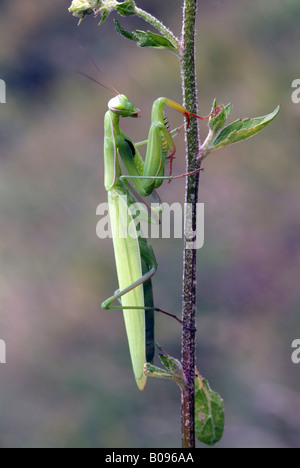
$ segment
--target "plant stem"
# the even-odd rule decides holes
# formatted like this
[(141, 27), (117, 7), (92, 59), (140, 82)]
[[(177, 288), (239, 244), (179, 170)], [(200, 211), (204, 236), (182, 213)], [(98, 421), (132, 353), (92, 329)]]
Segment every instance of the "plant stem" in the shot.
[[(182, 448), (195, 448), (195, 392), (194, 387), (195, 371), (196, 340), (194, 331), (196, 319), (196, 249), (185, 249), (183, 263), (183, 307), (182, 316), (184, 325), (182, 335), (182, 366), (188, 386), (182, 392), (181, 412)], [(183, 51), (181, 61), (182, 82), (184, 107), (196, 115), (198, 111), (197, 98), (197, 89), (195, 65), (195, 44), (197, 0), (184, 0), (183, 17), (182, 46)], [(190, 126), (186, 133), (186, 154), (187, 172), (192, 172), (200, 166), (196, 159), (200, 149), (199, 128), (198, 121), (193, 118)], [(198, 198), (199, 174), (186, 178), (186, 193), (185, 202), (192, 207), (192, 215), (185, 217), (185, 234), (192, 231), (196, 233), (196, 211)]]

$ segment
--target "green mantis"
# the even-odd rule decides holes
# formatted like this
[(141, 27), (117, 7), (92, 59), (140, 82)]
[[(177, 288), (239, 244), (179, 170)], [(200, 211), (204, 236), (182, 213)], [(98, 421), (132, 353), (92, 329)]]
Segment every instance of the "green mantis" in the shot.
[[(182, 106), (173, 101), (166, 98), (160, 98), (155, 101), (152, 108), (151, 125), (147, 142), (147, 150), (144, 162), (136, 146), (129, 137), (124, 134), (119, 125), (121, 117), (137, 118), (140, 111), (134, 106), (126, 96), (115, 92), (116, 96), (109, 101), (104, 123), (104, 145), (105, 187), (108, 193), (108, 200), (119, 288), (117, 292), (102, 304), (102, 308), (123, 310), (133, 370), (137, 385), (140, 390), (144, 389), (146, 382), (146, 377), (144, 373), (144, 363), (153, 361), (154, 353), (154, 311), (158, 310), (154, 305), (151, 280), (157, 270), (157, 262), (152, 248), (148, 241), (142, 237), (139, 227), (139, 222), (145, 215), (149, 222), (155, 222), (159, 211), (159, 198), (156, 192), (165, 179), (172, 180), (172, 163), (176, 149), (173, 136), (176, 131), (169, 132), (165, 122), (164, 109), (166, 105), (175, 109), (185, 115), (189, 125), (190, 115)], [(158, 208), (141, 211), (137, 214), (132, 209), (136, 201), (150, 195), (153, 196), (157, 203)], [(169, 158), (171, 168), (169, 177), (164, 175), (166, 162)], [(120, 159), (125, 167), (127, 174), (121, 172)], [(115, 301), (119, 301), (121, 305), (116, 307), (112, 305)], [(131, 232), (128, 236), (129, 225)]]

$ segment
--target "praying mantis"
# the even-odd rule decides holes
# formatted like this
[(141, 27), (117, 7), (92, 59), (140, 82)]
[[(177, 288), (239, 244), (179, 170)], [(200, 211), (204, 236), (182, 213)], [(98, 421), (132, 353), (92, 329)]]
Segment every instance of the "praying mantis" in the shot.
[[(152, 362), (155, 348), (154, 337), (154, 311), (162, 311), (155, 307), (151, 281), (157, 270), (157, 263), (154, 252), (148, 240), (142, 237), (139, 227), (139, 221), (146, 216), (148, 222), (157, 222), (157, 217), (160, 212), (160, 200), (156, 191), (164, 181), (191, 175), (172, 176), (172, 164), (176, 149), (173, 137), (179, 129), (169, 131), (167, 127), (164, 112), (165, 105), (174, 108), (185, 116), (189, 126), (191, 116), (202, 119), (208, 117), (200, 117), (190, 113), (179, 104), (169, 99), (162, 97), (155, 101), (152, 108), (151, 124), (147, 141), (136, 144), (120, 129), (120, 118), (138, 118), (140, 111), (124, 94), (120, 94), (113, 88), (115, 97), (110, 100), (104, 121), (104, 145), (105, 187), (108, 193), (108, 202), (119, 288), (114, 295), (102, 303), (102, 308), (108, 310), (123, 310), (125, 324), (134, 376), (139, 389), (143, 390), (146, 384), (146, 377), (144, 373), (144, 366), (146, 362)], [(157, 209), (146, 209), (144, 213), (135, 214), (131, 208), (137, 200), (142, 200), (150, 194), (156, 202)], [(145, 162), (140, 155), (137, 148), (140, 144), (147, 144)], [(165, 164), (170, 160), (170, 176), (164, 176)], [(123, 174), (121, 170), (120, 159), (127, 173)], [(119, 307), (112, 304), (116, 301), (120, 301)], [(130, 225), (131, 235), (126, 235)], [(102, 86), (109, 90), (103, 83), (96, 82)], [(193, 173), (199, 172), (200, 168)]]

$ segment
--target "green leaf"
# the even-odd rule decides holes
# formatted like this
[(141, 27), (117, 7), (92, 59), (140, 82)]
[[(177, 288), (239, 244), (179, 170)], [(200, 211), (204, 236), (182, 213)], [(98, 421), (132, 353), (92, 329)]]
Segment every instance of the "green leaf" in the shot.
[(147, 362), (144, 367), (144, 372), (146, 376), (151, 377), (161, 378), (174, 381), (181, 388), (186, 388), (186, 382), (183, 371), (181, 363), (176, 359), (170, 356), (166, 353), (160, 348), (159, 349), (163, 352), (159, 356), (162, 363), (167, 370), (167, 371), (157, 367)]
[(232, 104), (228, 104), (227, 106), (222, 105), (217, 105), (217, 103), (216, 98), (213, 103), (212, 110), (212, 114), (210, 118), (209, 119), (208, 125), (211, 130), (216, 134), (217, 131), (222, 128), (229, 116), (232, 108)]
[(161, 35), (153, 33), (150, 31), (146, 31), (148, 32), (138, 30), (132, 33), (127, 31), (123, 29), (118, 20), (114, 19), (115, 27), (118, 33), (124, 37), (137, 43), (138, 47), (149, 47), (163, 49), (169, 49), (174, 52), (177, 53), (176, 49), (171, 43), (168, 39)]
[(215, 445), (222, 438), (224, 430), (225, 416), (224, 405), (223, 401), (219, 395), (210, 389), (208, 382), (201, 377), (196, 368), (195, 389), (195, 430), (196, 436), (199, 441), (211, 446)]
[(144, 367), (144, 372), (147, 377), (152, 377), (161, 378), (169, 380), (174, 380), (172, 374), (171, 374), (160, 368), (150, 363), (146, 363)]
[(136, 14), (136, 6), (134, 0), (128, 0), (117, 5), (116, 8), (119, 14), (123, 16), (128, 16)]
[(166, 354), (159, 354), (160, 359), (162, 363), (169, 372), (178, 378), (185, 380), (184, 379), (182, 367), (180, 361)]
[(98, 25), (100, 26), (100, 25), (104, 23), (104, 22), (108, 17), (110, 13), (110, 11), (108, 10), (103, 10), (102, 14), (101, 19)]
[(223, 129), (218, 135), (209, 150), (215, 150), (226, 146), (249, 138), (254, 135), (260, 131), (270, 123), (278, 114), (280, 110), (280, 106), (278, 106), (273, 113), (269, 114), (265, 116), (252, 119), (237, 120)]
[(214, 107), (213, 112), (209, 120), (208, 124), (209, 128), (215, 132), (221, 128), (224, 124), (226, 121), (226, 111), (224, 106), (222, 105)]
[(131, 33), (122, 28), (118, 20), (115, 19), (114, 21), (115, 27), (118, 33), (120, 34), (127, 39), (134, 41), (135, 41), (135, 37), (134, 33)]
[(225, 105), (226, 119), (227, 120), (231, 112), (232, 108), (232, 104), (230, 102), (226, 107)]

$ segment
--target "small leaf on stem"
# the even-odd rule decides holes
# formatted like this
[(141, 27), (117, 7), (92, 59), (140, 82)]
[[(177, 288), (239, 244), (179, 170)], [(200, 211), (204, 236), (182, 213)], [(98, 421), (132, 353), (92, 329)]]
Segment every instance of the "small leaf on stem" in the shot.
[(124, 16), (128, 16), (136, 14), (136, 8), (134, 0), (127, 0), (123, 2), (118, 4), (116, 7), (116, 9), (120, 15)]
[(138, 47), (148, 47), (164, 49), (169, 49), (173, 52), (177, 53), (177, 50), (167, 38), (161, 35), (147, 31), (136, 30), (136, 31), (132, 33), (127, 31), (120, 25), (119, 21), (115, 19), (115, 27), (118, 33), (124, 37), (137, 43)]
[(144, 372), (147, 377), (152, 377), (161, 378), (174, 381), (181, 388), (185, 388), (186, 383), (181, 363), (176, 359), (163, 352), (164, 353), (159, 355), (160, 359), (166, 370), (157, 367), (147, 362), (144, 367)]
[(217, 106), (215, 101), (214, 105), (215, 104), (212, 110), (212, 114), (210, 118), (209, 119), (208, 125), (211, 130), (215, 132), (221, 128), (225, 123), (227, 119), (227, 115), (226, 108), (222, 105)]
[(211, 146), (210, 150), (215, 150), (226, 146), (231, 144), (236, 143), (251, 137), (260, 131), (270, 123), (278, 114), (280, 110), (280, 106), (278, 106), (273, 113), (269, 114), (265, 116), (251, 119), (238, 120), (229, 125), (222, 130), (218, 135)]
[(195, 430), (196, 436), (199, 441), (211, 446), (219, 442), (223, 435), (224, 430), (225, 418), (224, 403), (220, 396), (211, 389), (207, 381), (202, 378), (196, 368), (195, 389)]

